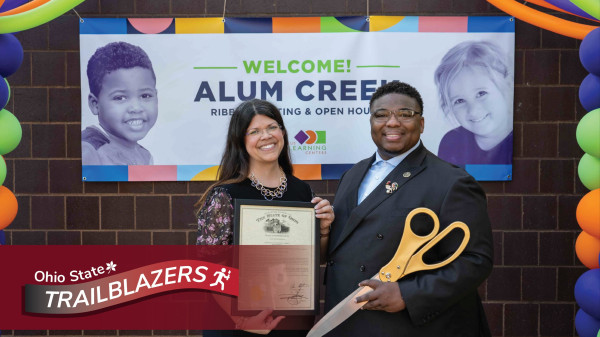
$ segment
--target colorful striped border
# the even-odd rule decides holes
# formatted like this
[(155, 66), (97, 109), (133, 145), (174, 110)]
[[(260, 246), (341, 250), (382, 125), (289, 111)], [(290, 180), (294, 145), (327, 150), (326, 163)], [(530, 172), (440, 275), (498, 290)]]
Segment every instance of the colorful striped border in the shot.
[(128, 166), (128, 175), (130, 181), (177, 181), (177, 165), (140, 165), (138, 166)]
[(465, 170), (477, 180), (480, 181), (512, 181), (512, 165), (494, 165), (488, 164), (486, 165), (466, 165)]
[(82, 181), (129, 181), (129, 175), (128, 166), (124, 165), (105, 166), (97, 165), (82, 165)]
[(515, 19), (507, 16), (436, 16), (351, 16), (349, 17), (283, 17), (261, 18), (91, 18), (84, 18), (80, 25), (80, 34), (205, 34), (256, 33), (333, 33), (356, 32), (458, 32), (480, 33), (501, 32), (515, 32)]
[[(123, 166), (115, 165), (97, 166), (83, 165), (82, 176), (82, 181), (206, 181), (213, 181), (217, 178), (218, 165), (163, 165), (141, 166)], [(303, 180), (335, 180), (340, 178), (344, 172), (351, 168), (354, 164), (295, 164), (294, 169), (294, 175)], [(479, 181), (512, 181), (512, 165), (466, 165), (466, 171)]]

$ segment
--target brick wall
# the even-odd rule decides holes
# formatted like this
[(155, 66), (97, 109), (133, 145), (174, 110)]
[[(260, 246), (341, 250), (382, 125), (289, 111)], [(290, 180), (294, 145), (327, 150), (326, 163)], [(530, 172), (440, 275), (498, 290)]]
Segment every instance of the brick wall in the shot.
[[(578, 159), (583, 155), (575, 140), (576, 123), (585, 113), (577, 98), (578, 86), (586, 74), (579, 61), (578, 50), (579, 42), (517, 21), (516, 43), (515, 110), (514, 138), (515, 144), (514, 178), (513, 182), (490, 182), (482, 184), (487, 193), (495, 240), (495, 267), (491, 276), (480, 289), (493, 333), (498, 336), (574, 336), (574, 318), (576, 310), (573, 293), (574, 282), (586, 270), (576, 259), (574, 244), (579, 229), (575, 217), (576, 204), (586, 191), (576, 176)], [(17, 195), (20, 209), (17, 218), (7, 230), (7, 242), (14, 245), (100, 244), (193, 244), (196, 236), (192, 206), (209, 184), (193, 182), (157, 182), (81, 183), (80, 146), (80, 87), (78, 29), (77, 17), (72, 11), (46, 25), (16, 34), (25, 49), (24, 65), (9, 80), (13, 95), (7, 107), (22, 122), (23, 138), (18, 148), (6, 156), (8, 174), (5, 185)], [(223, 0), (87, 0), (76, 8), (80, 15), (90, 17), (186, 17), (222, 16)], [(367, 1), (349, 0), (228, 0), (226, 16), (292, 16), (365, 15)], [(502, 13), (483, 0), (371, 0), (370, 15), (494, 15)], [(197, 335), (198, 331), (4, 331), (4, 335)], [(315, 181), (310, 183), (316, 193), (333, 199), (338, 181)]]

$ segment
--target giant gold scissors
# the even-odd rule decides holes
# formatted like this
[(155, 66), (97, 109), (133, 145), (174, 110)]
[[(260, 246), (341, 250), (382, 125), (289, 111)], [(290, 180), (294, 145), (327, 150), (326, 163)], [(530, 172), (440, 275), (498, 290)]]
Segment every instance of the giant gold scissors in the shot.
[[(464, 222), (455, 221), (438, 234), (439, 228), (439, 219), (433, 211), (427, 208), (416, 208), (409, 213), (406, 219), (402, 238), (394, 257), (375, 275), (370, 279), (377, 279), (383, 282), (394, 282), (403, 277), (414, 272), (439, 268), (448, 264), (456, 259), (464, 250), (470, 238), (470, 231)], [(355, 303), (354, 299), (372, 290), (372, 288), (364, 286), (359, 288), (349, 295), (326, 314), (309, 332), (307, 337), (321, 337), (343, 322), (364, 305), (367, 301)], [(460, 229), (465, 233), (460, 245), (453, 254), (441, 262), (430, 264), (423, 262), (423, 255), (450, 233), (453, 229)], [(433, 219), (434, 227), (429, 234), (422, 236), (416, 234), (411, 227), (412, 218), (419, 213), (425, 213)]]

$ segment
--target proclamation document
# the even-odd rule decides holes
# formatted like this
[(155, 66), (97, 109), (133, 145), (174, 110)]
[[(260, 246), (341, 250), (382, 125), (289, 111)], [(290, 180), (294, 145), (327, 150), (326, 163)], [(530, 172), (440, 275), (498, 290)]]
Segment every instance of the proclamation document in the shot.
[(297, 315), (318, 314), (318, 246), (316, 233), (318, 226), (313, 204), (302, 202), (269, 201), (251, 200), (236, 200), (235, 237), (235, 244), (239, 246), (238, 258), (240, 275), (239, 296), (233, 310), (240, 314), (256, 312), (268, 308), (273, 308), (276, 314), (289, 315)]

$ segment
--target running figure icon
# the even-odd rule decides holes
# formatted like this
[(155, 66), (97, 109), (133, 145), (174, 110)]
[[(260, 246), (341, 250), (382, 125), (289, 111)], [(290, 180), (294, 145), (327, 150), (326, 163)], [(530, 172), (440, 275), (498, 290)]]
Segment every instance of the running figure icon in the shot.
[(213, 276), (217, 276), (217, 278), (215, 282), (210, 284), (211, 287), (216, 285), (219, 284), (221, 285), (221, 291), (225, 290), (224, 289), (224, 284), (222, 280), (224, 278), (227, 280), (229, 280), (231, 272), (231, 270), (228, 271), (227, 275), (225, 275), (226, 268), (221, 268), (221, 271), (219, 271), (215, 272)]

